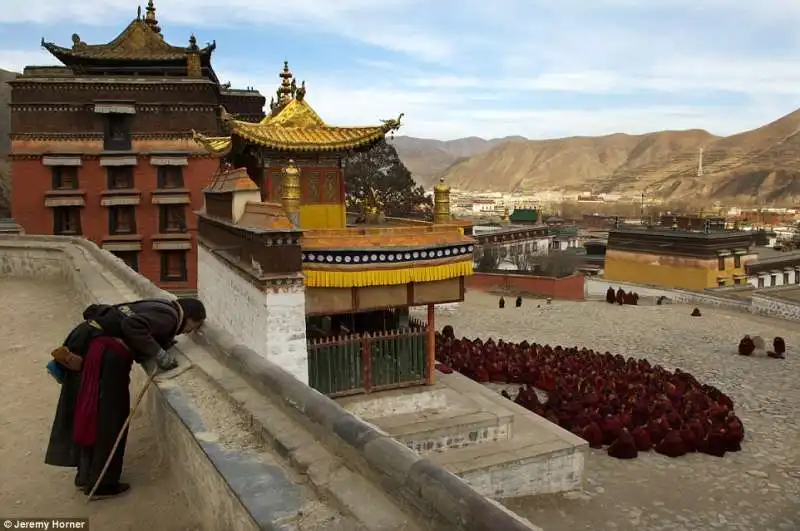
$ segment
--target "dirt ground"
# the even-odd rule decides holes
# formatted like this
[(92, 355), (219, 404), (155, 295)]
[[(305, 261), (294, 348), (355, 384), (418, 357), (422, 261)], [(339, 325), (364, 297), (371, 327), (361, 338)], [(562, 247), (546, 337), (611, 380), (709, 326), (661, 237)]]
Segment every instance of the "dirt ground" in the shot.
[[(800, 412), (800, 324), (714, 308), (702, 308), (702, 317), (689, 317), (692, 308), (682, 305), (646, 306), (614, 306), (599, 302), (526, 301), (521, 308), (497, 309), (498, 296), (472, 292), (456, 310), (437, 312), (437, 328), (452, 324), (457, 336), (503, 339), (518, 342), (524, 339), (543, 344), (586, 347), (646, 359), (670, 368), (678, 367), (730, 394), (746, 429), (743, 450), (720, 459), (702, 454), (691, 454), (673, 460), (650, 451), (629, 462), (609, 458), (604, 451), (591, 451), (585, 462), (585, 490), (565, 495), (525, 498), (509, 501), (508, 506), (547, 531), (611, 530), (686, 531), (718, 529), (726, 531), (800, 530)], [(738, 341), (745, 334), (762, 336), (769, 344), (776, 335), (785, 338), (788, 350), (786, 360), (773, 360), (762, 356), (745, 357), (735, 354)]]
[(167, 473), (168, 464), (157, 451), (153, 432), (144, 417), (138, 414), (129, 434), (123, 479), (132, 485), (131, 491), (118, 498), (86, 503), (86, 497), (72, 486), (75, 470), (46, 466), (43, 459), (59, 391), (58, 386), (44, 369), (51, 350), (60, 343), (79, 317), (73, 294), (62, 283), (0, 278), (0, 365), (5, 376), (0, 382), (0, 517), (89, 517), (92, 530), (130, 530), (187, 531), (197, 528), (189, 508)]

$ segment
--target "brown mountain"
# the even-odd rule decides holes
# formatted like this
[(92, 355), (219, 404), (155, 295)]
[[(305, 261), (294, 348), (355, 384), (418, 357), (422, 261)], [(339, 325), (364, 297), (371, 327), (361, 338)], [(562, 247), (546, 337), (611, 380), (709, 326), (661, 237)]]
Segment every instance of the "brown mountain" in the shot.
[(9, 136), (10, 126), (10, 112), (9, 105), (11, 93), (11, 89), (7, 82), (15, 78), (17, 74), (0, 69), (0, 217), (8, 216), (10, 211), (10, 201), (11, 193), (9, 169), (6, 159), (6, 157), (10, 149), (10, 140)]
[(417, 138), (405, 136), (398, 136), (391, 140), (403, 162), (419, 184), (428, 187), (435, 182), (437, 177), (455, 163), (486, 151), (504, 142), (516, 140), (526, 140), (522, 137), (511, 137), (488, 140), (476, 137), (470, 137), (447, 141)]
[[(440, 174), (452, 187), (469, 190), (520, 191), (531, 192), (549, 190), (638, 193), (646, 189), (648, 194), (674, 200), (707, 199), (744, 203), (758, 201), (790, 203), (800, 199), (800, 110), (758, 129), (727, 137), (717, 137), (703, 130), (665, 131), (641, 135), (616, 134), (599, 137), (576, 137), (538, 141), (518, 139), (501, 142), (482, 152), (458, 161)], [(703, 174), (698, 176), (699, 150), (703, 148)], [(425, 161), (415, 160), (416, 165)]]

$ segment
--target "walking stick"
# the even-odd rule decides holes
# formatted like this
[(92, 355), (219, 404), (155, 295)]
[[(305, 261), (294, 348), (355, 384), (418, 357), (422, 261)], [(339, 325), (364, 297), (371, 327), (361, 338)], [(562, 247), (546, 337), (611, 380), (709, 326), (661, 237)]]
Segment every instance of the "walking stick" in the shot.
[(91, 502), (94, 495), (105, 475), (112, 459), (122, 439), (122, 438), (145, 394), (154, 380), (155, 375), (159, 372), (157, 365), (149, 375), (147, 381), (138, 394), (133, 406), (118, 435), (110, 453), (98, 478), (88, 495), (87, 499), (87, 503)]

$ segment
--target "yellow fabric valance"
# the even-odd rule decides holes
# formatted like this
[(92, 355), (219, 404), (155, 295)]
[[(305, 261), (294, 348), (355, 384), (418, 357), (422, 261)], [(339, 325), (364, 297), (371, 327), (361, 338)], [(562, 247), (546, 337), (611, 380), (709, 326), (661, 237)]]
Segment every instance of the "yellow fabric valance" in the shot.
[(470, 256), (470, 260), (440, 265), (394, 269), (372, 269), (356, 271), (333, 271), (321, 269), (304, 269), (306, 287), (331, 288), (345, 288), (390, 285), (438, 281), (464, 276), (473, 275), (473, 263)]

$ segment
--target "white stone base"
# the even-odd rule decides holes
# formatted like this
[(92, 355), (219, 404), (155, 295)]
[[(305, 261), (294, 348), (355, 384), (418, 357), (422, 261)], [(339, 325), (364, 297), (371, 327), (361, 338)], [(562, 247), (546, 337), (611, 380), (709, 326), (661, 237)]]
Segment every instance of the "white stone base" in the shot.
[(205, 304), (210, 320), (232, 335), (240, 342), (288, 372), (304, 383), (308, 385), (308, 358), (306, 342), (305, 307), (305, 292), (303, 287), (281, 287), (274, 290), (262, 291), (231, 268), (225, 262), (200, 245), (198, 251), (198, 296)]

